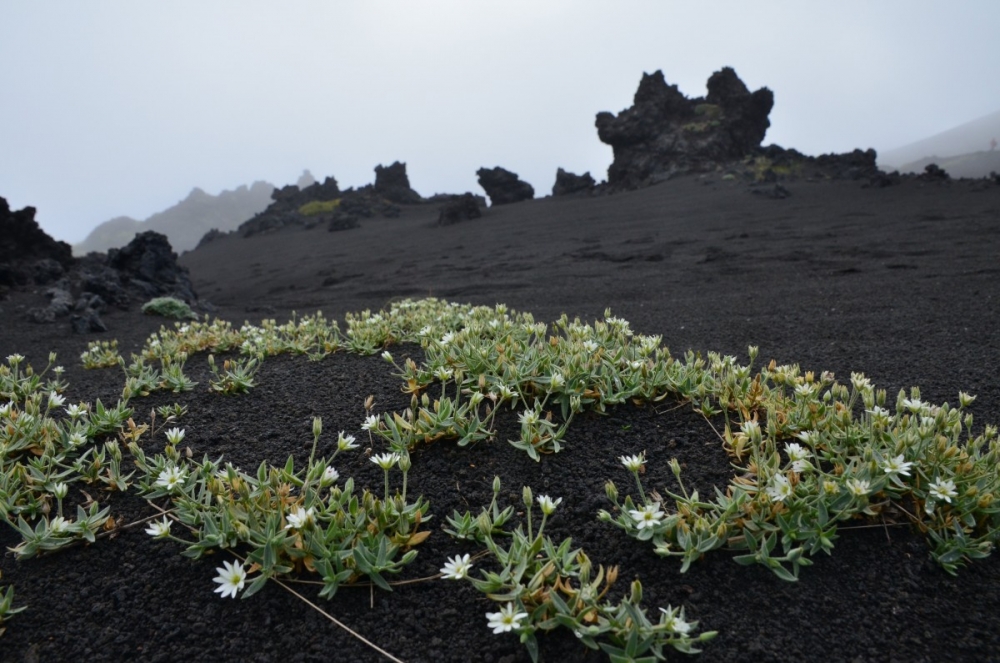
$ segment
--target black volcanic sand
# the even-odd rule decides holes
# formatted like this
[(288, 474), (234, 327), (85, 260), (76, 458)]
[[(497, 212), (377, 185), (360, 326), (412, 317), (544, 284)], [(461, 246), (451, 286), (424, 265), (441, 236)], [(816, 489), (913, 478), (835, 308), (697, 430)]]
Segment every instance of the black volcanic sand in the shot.
[[(475, 304), (505, 303), (550, 322), (563, 312), (592, 321), (609, 307), (640, 333), (661, 334), (676, 356), (688, 348), (745, 356), (748, 343), (760, 345), (760, 362), (800, 363), (804, 370), (833, 370), (842, 380), (861, 370), (893, 396), (899, 388), (920, 385), (923, 400), (954, 402), (960, 389), (979, 395), (972, 408), (978, 425), (1000, 422), (1000, 261), (1000, 188), (967, 182), (932, 184), (911, 181), (885, 189), (865, 189), (852, 182), (787, 183), (791, 198), (774, 201), (716, 177), (680, 179), (634, 193), (591, 199), (547, 199), (490, 209), (480, 220), (438, 228), (433, 207), (405, 207), (401, 219), (364, 219), (359, 229), (341, 232), (294, 229), (248, 239), (226, 236), (182, 257), (200, 294), (235, 323), (323, 310), (328, 317), (428, 295)], [(703, 491), (726, 484), (731, 469), (717, 439), (699, 415), (666, 407), (620, 407), (606, 417), (584, 416), (572, 423), (565, 452), (533, 462), (505, 441), (517, 435), (516, 415), (502, 415), (497, 439), (465, 450), (440, 442), (415, 451), (410, 488), (431, 500), (433, 532), (402, 579), (433, 575), (450, 555), (475, 551), (439, 531), (452, 509), (476, 511), (489, 500), (492, 477), (500, 475), (507, 500), (518, 502), (522, 484), (564, 499), (549, 531), (585, 548), (595, 563), (620, 565), (619, 592), (636, 576), (643, 580), (645, 606), (685, 605), (688, 618), (721, 633), (697, 659), (704, 661), (1000, 661), (1000, 558), (991, 557), (950, 576), (933, 563), (922, 538), (905, 527), (842, 530), (833, 555), (817, 557), (798, 583), (785, 583), (761, 567), (741, 567), (719, 550), (680, 575), (679, 564), (594, 518), (607, 504), (602, 484), (612, 478), (624, 491), (631, 481), (616, 457), (647, 450), (649, 487), (674, 487), (667, 460), (679, 457), (689, 484)], [(14, 583), (17, 604), (30, 607), (10, 621), (0, 643), (2, 661), (378, 661), (380, 657), (273, 583), (249, 600), (220, 599), (211, 580), (226, 553), (196, 562), (180, 556), (179, 545), (154, 540), (137, 527), (96, 543), (17, 563), (9, 553), (2, 560), (3, 585)], [(251, 394), (230, 398), (208, 395), (205, 356), (191, 358), (186, 371), (201, 384), (191, 393), (134, 400), (138, 415), (175, 400), (188, 406), (185, 441), (197, 455), (221, 455), (246, 469), (294, 455), (299, 465), (307, 460), (312, 416), (322, 416), (327, 454), (339, 428), (359, 433), (365, 397), (373, 393), (379, 412), (407, 406), (391, 368), (378, 358), (339, 354), (317, 363), (289, 357), (267, 359)], [(401, 586), (392, 593), (345, 587), (322, 608), (406, 662), (528, 661), (515, 635), (492, 635), (483, 615), (494, 606), (467, 583), (437, 581)], [(16, 293), (0, 304), (0, 356), (19, 351), (40, 368), (52, 349), (66, 366), (70, 399), (114, 401), (124, 383), (120, 370), (82, 371), (77, 358), (89, 339), (69, 334), (68, 325), (38, 326), (21, 322), (23, 309), (38, 304), (39, 294)], [(117, 338), (127, 354), (161, 323), (136, 312), (106, 315), (111, 332), (91, 338)], [(573, 637), (557, 632), (540, 637), (544, 661), (594, 661)], [(364, 486), (379, 487), (382, 473), (359, 453), (338, 456), (337, 470)], [(132, 495), (101, 496), (126, 523), (154, 513), (144, 501)], [(19, 539), (3, 529), (0, 544), (9, 548)], [(419, 356), (419, 347), (402, 346), (394, 354)], [(316, 597), (315, 587), (297, 585), (306, 596)]]

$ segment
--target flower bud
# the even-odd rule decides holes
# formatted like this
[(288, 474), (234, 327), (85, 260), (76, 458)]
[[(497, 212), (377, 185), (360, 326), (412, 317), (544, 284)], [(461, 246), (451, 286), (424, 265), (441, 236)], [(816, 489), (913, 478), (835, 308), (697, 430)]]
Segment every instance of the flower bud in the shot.
[(501, 484), (499, 476), (495, 476), (493, 480), (492, 487), (494, 495), (496, 495), (500, 492)]
[(605, 491), (608, 498), (613, 502), (617, 504), (619, 495), (616, 485), (612, 481), (608, 481), (605, 485)]
[(322, 421), (321, 417), (314, 417), (312, 424), (312, 430), (314, 438), (318, 439), (320, 437), (322, 429)]
[(528, 486), (523, 486), (522, 499), (525, 506), (530, 509), (532, 505), (533, 498), (532, 489)]

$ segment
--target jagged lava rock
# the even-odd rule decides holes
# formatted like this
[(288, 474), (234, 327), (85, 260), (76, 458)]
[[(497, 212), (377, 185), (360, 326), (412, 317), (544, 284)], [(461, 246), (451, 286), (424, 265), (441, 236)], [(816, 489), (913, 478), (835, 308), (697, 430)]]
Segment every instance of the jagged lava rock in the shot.
[(613, 148), (614, 158), (608, 172), (608, 184), (615, 188), (638, 188), (680, 173), (712, 171), (720, 164), (740, 159), (759, 147), (770, 124), (768, 118), (773, 105), (773, 93), (765, 87), (751, 93), (731, 68), (726, 67), (712, 75), (708, 80), (706, 97), (689, 99), (674, 85), (667, 84), (661, 71), (643, 75), (632, 106), (616, 115), (608, 112), (598, 113), (595, 122), (600, 140)]
[(479, 203), (477, 199), (470, 191), (460, 196), (454, 196), (451, 200), (441, 207), (439, 213), (438, 224), (443, 226), (450, 225), (464, 221), (479, 218), (482, 216)]
[(423, 202), (421, 195), (411, 188), (406, 171), (406, 164), (397, 161), (389, 166), (379, 165), (375, 167), (375, 180), (374, 187), (376, 192), (391, 202), (399, 204), (417, 204)]
[(197, 304), (197, 298), (190, 280), (187, 269), (177, 264), (177, 255), (174, 253), (167, 237), (154, 231), (147, 231), (138, 235), (126, 246), (120, 249), (113, 249), (108, 252), (107, 267), (117, 270), (122, 281), (131, 288), (137, 290), (147, 299), (160, 296), (172, 296), (183, 300), (189, 304)]
[[(36, 208), (28, 206), (18, 211), (11, 211), (6, 199), (0, 196), (0, 287), (7, 286), (26, 285), (32, 282), (47, 283), (62, 274), (59, 270), (69, 269), (74, 263), (71, 246), (67, 243), (55, 240), (42, 230), (35, 219)], [(40, 280), (34, 281), (37, 276)]]
[(561, 196), (584, 192), (592, 191), (596, 185), (595, 181), (588, 171), (580, 175), (565, 171), (561, 167), (557, 169), (556, 179), (552, 191), (552, 196)]
[(532, 199), (535, 191), (531, 185), (520, 180), (517, 174), (499, 167), (495, 167), (491, 169), (481, 168), (477, 171), (478, 182), (489, 197), (492, 205), (503, 205)]

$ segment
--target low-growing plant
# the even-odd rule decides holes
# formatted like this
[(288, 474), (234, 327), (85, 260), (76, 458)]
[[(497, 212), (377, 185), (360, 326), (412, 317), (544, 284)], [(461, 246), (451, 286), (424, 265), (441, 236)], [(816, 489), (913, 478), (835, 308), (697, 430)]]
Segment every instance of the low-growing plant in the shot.
[[(574, 549), (569, 538), (557, 544), (543, 532), (547, 521), (562, 501), (542, 494), (535, 500), (529, 487), (523, 489), (526, 524), (504, 533), (501, 525), (509, 519), (510, 510), (498, 511), (496, 502), (501, 487), (498, 476), (493, 483), (493, 502), (474, 519), (479, 532), (459, 538), (474, 538), (484, 543), (496, 570), (482, 571), (479, 579), (470, 575), (472, 566), (469, 555), (454, 557), (441, 570), (445, 579), (470, 580), (475, 588), (497, 603), (500, 611), (485, 614), (494, 633), (516, 632), (534, 661), (538, 660), (537, 634), (562, 627), (570, 630), (588, 648), (605, 651), (613, 663), (646, 662), (665, 659), (664, 649), (669, 646), (686, 653), (698, 653), (696, 645), (716, 637), (714, 630), (695, 635), (697, 622), (686, 622), (683, 609), (661, 608), (657, 619), (652, 620), (641, 605), (642, 588), (638, 579), (632, 582), (629, 594), (616, 604), (606, 599), (618, 576), (617, 566), (595, 568), (583, 549)], [(466, 533), (472, 516), (467, 513), (448, 520)], [(542, 516), (536, 532), (532, 526), (532, 512), (536, 501)], [(495, 540), (498, 530), (509, 537), (509, 545), (500, 545)]]
[(297, 211), (304, 216), (312, 216), (320, 214), (332, 213), (339, 208), (341, 202), (340, 198), (327, 201), (311, 201), (301, 206)]
[(119, 354), (117, 340), (110, 341), (94, 341), (89, 343), (87, 350), (83, 352), (80, 356), (83, 367), (87, 369), (105, 368), (119, 365), (123, 361)]
[[(156, 537), (170, 539), (186, 545), (183, 555), (197, 559), (212, 549), (246, 549), (247, 570), (243, 564), (226, 566), (221, 583), (235, 597), (249, 573), (257, 574), (242, 594), (245, 599), (260, 590), (268, 579), (297, 572), (313, 572), (323, 580), (320, 596), (332, 597), (341, 585), (366, 577), (378, 587), (391, 592), (386, 576), (397, 573), (417, 556), (415, 548), (430, 534), (419, 526), (428, 519), (429, 504), (424, 500), (408, 501), (405, 480), (411, 465), (408, 456), (395, 453), (378, 454), (370, 459), (384, 470), (385, 486), (380, 498), (367, 489), (358, 494), (350, 477), (340, 485), (340, 476), (331, 463), (339, 452), (358, 448), (351, 436), (339, 434), (336, 453), (329, 459), (314, 457), (323, 426), (318, 418), (314, 420), (312, 453), (304, 470), (297, 470), (291, 456), (282, 468), (261, 463), (255, 475), (246, 474), (231, 465), (204, 458), (200, 463), (184, 459), (171, 443), (163, 454), (148, 457), (138, 445), (129, 445), (141, 474), (137, 484), (148, 499), (169, 498), (176, 517), (195, 537), (190, 541), (171, 533), (169, 519), (147, 531)], [(390, 474), (397, 466), (403, 473), (402, 492), (390, 492)]]
[(148, 301), (142, 305), (142, 312), (148, 315), (155, 315), (182, 320), (196, 320), (197, 316), (186, 302), (173, 297), (158, 297)]
[(210, 381), (210, 391), (230, 395), (240, 393), (245, 393), (255, 386), (253, 377), (259, 368), (259, 361), (255, 358), (243, 358), (225, 359), (221, 371), (216, 365), (214, 355), (209, 355), (208, 361), (213, 377)]

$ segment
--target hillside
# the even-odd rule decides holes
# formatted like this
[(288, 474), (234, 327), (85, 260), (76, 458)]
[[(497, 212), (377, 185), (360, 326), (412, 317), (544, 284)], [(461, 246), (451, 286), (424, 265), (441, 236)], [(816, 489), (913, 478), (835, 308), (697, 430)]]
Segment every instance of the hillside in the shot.
[(81, 256), (93, 251), (102, 252), (125, 245), (138, 233), (149, 230), (160, 232), (168, 237), (175, 251), (180, 252), (193, 249), (204, 235), (213, 228), (224, 232), (234, 229), (270, 204), (273, 185), (259, 180), (248, 187), (244, 185), (232, 190), (225, 190), (216, 195), (209, 194), (199, 188), (194, 188), (186, 198), (175, 205), (142, 221), (123, 216), (105, 222), (96, 227), (84, 241), (73, 247), (74, 255)]
[[(903, 172), (910, 172), (910, 167), (915, 163), (933, 157), (936, 163), (952, 172), (940, 162), (945, 158), (968, 155), (990, 149), (992, 139), (1000, 140), (1000, 110), (993, 113), (907, 145), (888, 150), (881, 150), (878, 156), (878, 164), (884, 170), (899, 170)], [(989, 171), (979, 174), (966, 176), (978, 177), (988, 175)]]

